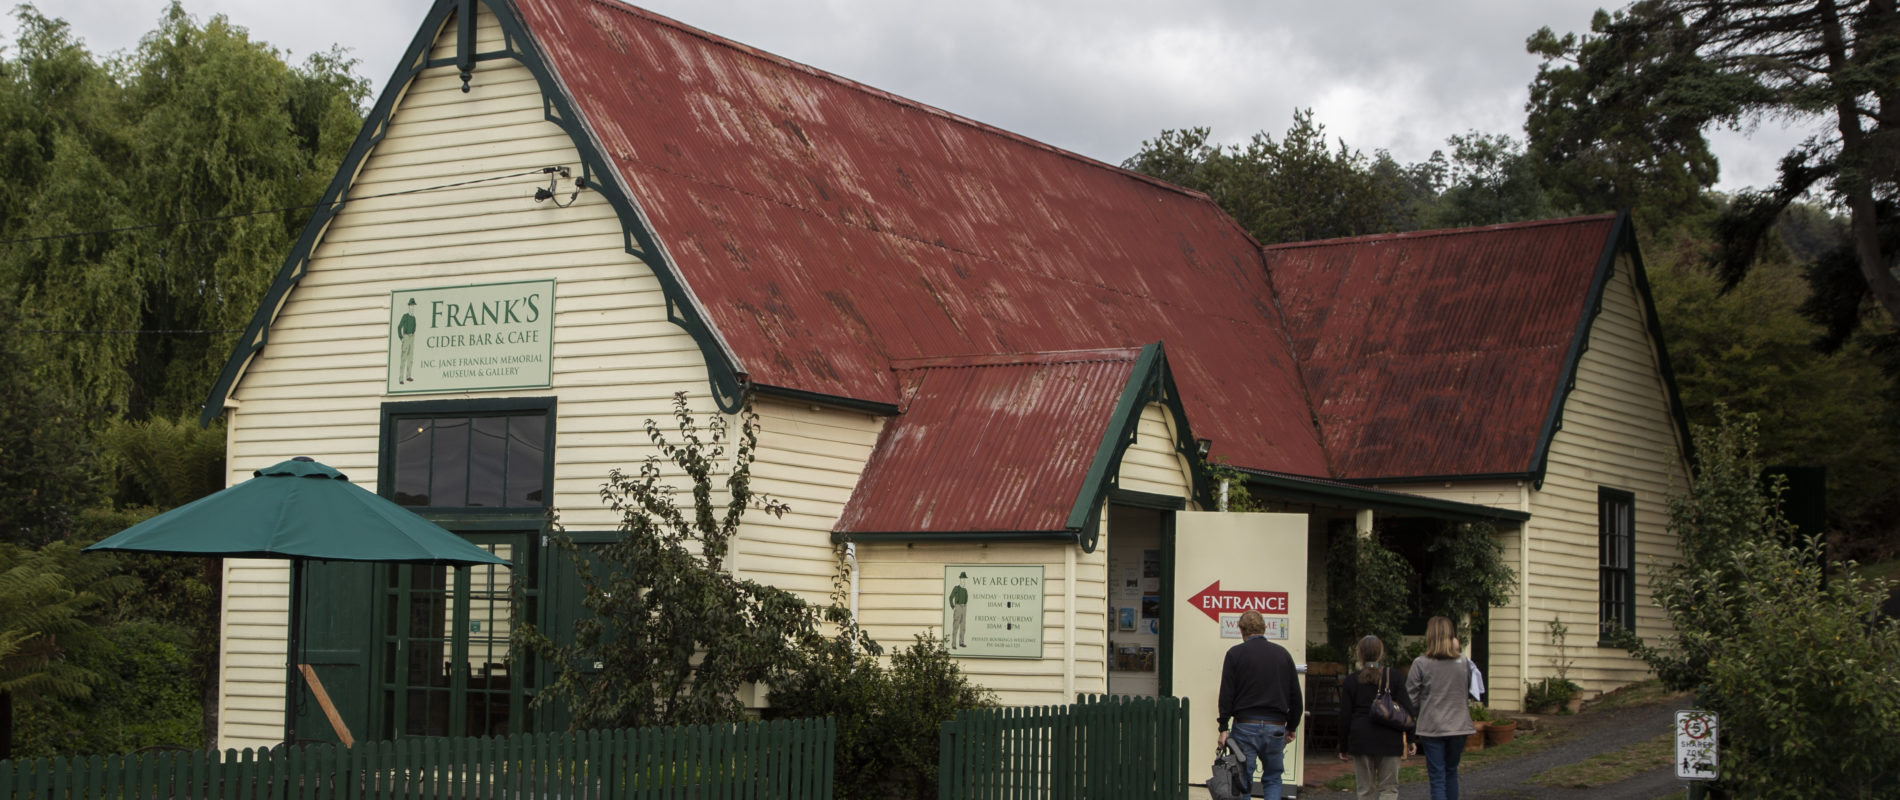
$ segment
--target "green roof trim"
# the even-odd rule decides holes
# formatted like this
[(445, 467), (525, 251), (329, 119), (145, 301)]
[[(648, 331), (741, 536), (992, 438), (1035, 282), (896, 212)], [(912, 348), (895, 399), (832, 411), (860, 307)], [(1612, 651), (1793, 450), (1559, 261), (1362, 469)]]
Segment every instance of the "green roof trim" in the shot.
[[(998, 542), (1063, 541), (1076, 543), (1085, 552), (1093, 552), (1099, 541), (1101, 513), (1106, 503), (1121, 498), (1149, 507), (1184, 508), (1190, 499), (1205, 506), (1211, 503), (1211, 490), (1182, 404), (1168, 368), (1162, 344), (1158, 342), (1143, 347), (1120, 394), (1063, 529), (1044, 531), (965, 531), (832, 533), (832, 542)], [(1161, 402), (1174, 418), (1176, 439), (1174, 449), (1187, 459), (1192, 478), (1192, 498), (1180, 498), (1123, 490), (1117, 486), (1119, 467), (1128, 447), (1136, 440), (1143, 408), (1152, 403)]]
[(1099, 538), (1100, 513), (1105, 502), (1118, 487), (1119, 467), (1128, 447), (1135, 441), (1143, 408), (1154, 402), (1163, 403), (1174, 418), (1176, 435), (1175, 450), (1188, 460), (1194, 499), (1206, 506), (1211, 496), (1185, 410), (1167, 365), (1163, 343), (1155, 342), (1142, 348), (1120, 397), (1065, 525), (1085, 552), (1093, 552)]
[[(723, 413), (736, 413), (743, 405), (743, 373), (734, 354), (722, 342), (651, 232), (651, 225), (601, 154), (601, 150), (558, 77), (553, 73), (508, 0), (437, 0), (424, 20), (325, 191), (318, 206), (287, 255), (202, 406), (199, 422), (205, 427), (220, 415), (246, 366), (268, 343), (270, 325), (305, 272), (318, 240), (347, 201), (343, 199), (367, 157), (384, 138), (399, 99), (422, 70), (444, 66), (472, 69), (477, 62), (512, 58), (533, 73), (543, 94), (544, 118), (566, 132), (581, 157), (581, 173), (591, 189), (606, 198), (622, 223), (625, 251), (645, 262), (659, 281), (667, 301), (667, 318), (692, 336), (706, 361), (713, 399)], [(430, 61), (428, 54), (452, 17), (465, 24), (473, 19), (459, 12), (480, 3), (495, 15), (505, 36), (507, 50), (471, 54), (461, 45), (454, 59)], [(466, 29), (458, 29), (458, 41), (467, 35)]]
[(1368, 509), (1377, 512), (1420, 516), (1464, 522), (1485, 521), (1524, 522), (1532, 517), (1528, 512), (1408, 494), (1326, 480), (1236, 468), (1246, 478), (1249, 491), (1279, 500)]
[(1595, 320), (1601, 313), (1619, 254), (1628, 254), (1633, 281), (1643, 308), (1647, 337), (1655, 352), (1667, 399), (1676, 427), (1685, 468), (1694, 469), (1693, 443), (1675, 375), (1668, 355), (1661, 325), (1638, 246), (1631, 211), (1626, 208), (1618, 213), (1604, 248), (1566, 357), (1564, 375), (1554, 394), (1530, 464), (1525, 475), (1541, 488), (1547, 473), (1550, 451), (1556, 434), (1562, 430), (1563, 413), (1570, 393), (1575, 389), (1583, 355), (1587, 351)]

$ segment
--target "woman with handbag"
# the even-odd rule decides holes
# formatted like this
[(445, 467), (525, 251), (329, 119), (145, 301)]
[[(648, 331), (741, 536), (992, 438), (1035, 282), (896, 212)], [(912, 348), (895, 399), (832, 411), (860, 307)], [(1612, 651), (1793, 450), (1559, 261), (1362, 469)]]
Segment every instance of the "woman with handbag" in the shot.
[(1361, 671), (1346, 676), (1342, 684), (1340, 708), (1340, 760), (1353, 760), (1357, 796), (1362, 800), (1397, 800), (1400, 760), (1405, 751), (1405, 732), (1417, 711), (1400, 680), (1380, 664), (1384, 654), (1383, 644), (1376, 636), (1368, 635), (1361, 639), (1356, 648)]
[(1417, 704), (1416, 729), (1426, 761), (1431, 800), (1458, 800), (1458, 766), (1466, 738), (1475, 732), (1466, 699), (1472, 680), (1472, 666), (1461, 654), (1452, 621), (1446, 617), (1434, 616), (1427, 623), (1425, 655), (1413, 662), (1404, 687)]

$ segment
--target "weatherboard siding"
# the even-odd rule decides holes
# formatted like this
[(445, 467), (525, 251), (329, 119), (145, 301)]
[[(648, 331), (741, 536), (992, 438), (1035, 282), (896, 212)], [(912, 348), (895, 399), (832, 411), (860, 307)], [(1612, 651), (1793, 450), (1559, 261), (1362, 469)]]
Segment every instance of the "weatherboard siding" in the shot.
[(761, 434), (752, 470), (754, 490), (785, 503), (790, 507), (782, 517), (752, 511), (734, 545), (734, 569), (739, 576), (793, 591), (813, 602), (828, 603), (841, 556), (829, 537), (865, 468), (883, 425), (883, 418), (866, 413), (807, 406), (767, 399), (754, 404), (760, 419)]
[[(642, 429), (648, 417), (669, 424), (673, 393), (686, 390), (695, 411), (713, 409), (704, 360), (692, 338), (667, 320), (663, 294), (649, 268), (625, 251), (621, 223), (601, 195), (585, 191), (569, 209), (531, 201), (534, 189), (547, 183), (539, 174), (394, 197), (370, 197), (564, 164), (578, 168), (580, 157), (559, 127), (542, 120), (540, 91), (526, 68), (505, 60), (482, 62), (466, 95), (453, 68), (428, 69), (411, 84), (389, 122), (388, 134), (361, 166), (349, 196), (309, 259), (307, 272), (271, 326), (268, 346), (253, 359), (235, 387), (229, 419), (228, 484), (248, 479), (252, 470), (294, 455), (308, 455), (336, 467), (361, 486), (376, 488), (381, 405), (393, 401), (557, 396), (554, 502), (570, 530), (611, 530), (618, 522), (596, 496), (609, 469), (636, 467), (650, 449)], [(551, 278), (557, 280), (551, 390), (384, 396), (389, 294), (394, 289)], [(282, 740), (287, 569), (278, 561), (230, 560), (226, 566), (219, 719), (220, 747), (266, 746)], [(767, 545), (744, 542), (738, 550), (742, 565), (783, 554)], [(485, 13), (479, 30), (483, 51), (500, 48), (501, 33)], [(785, 483), (784, 493), (814, 505), (830, 489), (807, 492)], [(796, 561), (810, 562), (817, 547), (800, 545)]]
[(1150, 403), (1144, 407), (1137, 429), (1137, 438), (1125, 452), (1119, 469), (1117, 485), (1121, 489), (1152, 494), (1185, 497), (1192, 497), (1188, 462), (1177, 449), (1174, 422), (1166, 406), (1160, 403)]
[(1665, 529), (1668, 495), (1686, 487), (1685, 464), (1657, 354), (1628, 260), (1619, 259), (1579, 364), (1576, 385), (1566, 400), (1561, 427), (1552, 440), (1545, 481), (1528, 492), (1528, 508), (1518, 494), (1524, 490), (1512, 481), (1388, 486), (1384, 488), (1443, 499), (1530, 511), (1525, 531), (1500, 530), (1505, 562), (1519, 572), (1519, 595), (1491, 612), (1491, 666), (1486, 678), (1493, 703), (1508, 709), (1521, 708), (1525, 683), (1555, 674), (1559, 655), (1547, 628), (1554, 618), (1569, 628), (1564, 641), (1569, 675), (1590, 696), (1650, 677), (1648, 668), (1619, 649), (1598, 646), (1598, 488), (1605, 487), (1635, 494), (1635, 563), (1637, 632), (1653, 644), (1668, 625), (1652, 602), (1649, 577), (1653, 566), (1675, 563), (1680, 551)]
[(1666, 533), (1667, 497), (1686, 488), (1686, 469), (1656, 351), (1627, 258), (1619, 260), (1607, 290), (1563, 415), (1563, 426), (1553, 439), (1544, 486), (1531, 494), (1533, 516), (1532, 571), (1537, 590), (1529, 600), (1529, 675), (1532, 680), (1554, 673), (1557, 654), (1546, 629), (1551, 618), (1566, 624), (1569, 676), (1592, 695), (1649, 677), (1647, 667), (1620, 649), (1598, 646), (1598, 488), (1605, 487), (1635, 494), (1635, 604), (1637, 633), (1653, 644), (1667, 628), (1666, 618), (1651, 602), (1651, 570), (1677, 562), (1678, 544)]
[[(1067, 624), (1065, 604), (1070, 577), (1065, 549), (1076, 548), (1074, 544), (1053, 542), (1032, 544), (865, 543), (858, 546), (860, 569), (860, 622), (888, 652), (911, 645), (919, 633), (942, 638), (944, 609), (948, 590), (943, 579), (945, 564), (1031, 565), (1044, 567), (1042, 659), (956, 658), (958, 667), (980, 685), (992, 691), (1002, 705), (1046, 705), (1072, 702), (1072, 692), (1104, 692), (1107, 684), (1107, 591), (1106, 546), (1099, 547), (1092, 553), (1075, 552), (1075, 635), (1072, 649), (1064, 640)], [(1075, 661), (1074, 685), (1069, 687), (1065, 661), (1072, 654)]]

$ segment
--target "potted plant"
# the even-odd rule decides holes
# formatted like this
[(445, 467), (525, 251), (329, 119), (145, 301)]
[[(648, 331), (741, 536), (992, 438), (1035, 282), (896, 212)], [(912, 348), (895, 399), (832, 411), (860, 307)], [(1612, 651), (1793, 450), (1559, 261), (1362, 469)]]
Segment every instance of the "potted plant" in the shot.
[(1488, 710), (1481, 703), (1471, 702), (1468, 706), (1474, 729), (1474, 733), (1468, 737), (1465, 748), (1467, 751), (1482, 750), (1486, 741), (1486, 733), (1489, 722)]
[(1514, 740), (1517, 723), (1515, 719), (1494, 716), (1488, 721), (1484, 731), (1487, 746), (1495, 746), (1505, 744)]

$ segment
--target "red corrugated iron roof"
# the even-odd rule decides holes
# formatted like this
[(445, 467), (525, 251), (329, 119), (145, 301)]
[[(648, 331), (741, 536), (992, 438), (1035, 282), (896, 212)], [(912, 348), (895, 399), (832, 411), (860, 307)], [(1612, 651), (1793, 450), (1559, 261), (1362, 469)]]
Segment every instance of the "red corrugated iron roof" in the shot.
[(1109, 350), (904, 361), (894, 365), (903, 413), (887, 421), (860, 481), (834, 530), (840, 533), (1064, 532), (1114, 416), (1118, 401), (1133, 380), (1140, 349)]
[(1561, 382), (1568, 379), (1568, 356), (1591, 298), (1591, 287), (1614, 239), (1614, 214), (1562, 220), (1355, 238), (1267, 247), (1265, 256), (1337, 478), (1354, 479), (1524, 474), (1535, 468), (1543, 430)]
[(752, 383), (835, 397), (894, 404), (904, 387), (888, 366), (895, 360), (987, 353), (1022, 353), (1165, 344), (1186, 411), (1219, 455), (1244, 466), (1322, 476), (1328, 470), (1255, 242), (1205, 197), (781, 59), (628, 6), (594, 0), (515, 0), (527, 29), (649, 221), (653, 233)]

